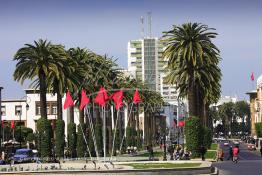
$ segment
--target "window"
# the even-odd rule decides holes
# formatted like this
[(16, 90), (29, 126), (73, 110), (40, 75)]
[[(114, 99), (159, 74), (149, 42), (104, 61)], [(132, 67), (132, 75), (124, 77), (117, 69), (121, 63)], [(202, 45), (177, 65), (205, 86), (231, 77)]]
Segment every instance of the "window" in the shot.
[(57, 106), (54, 106), (54, 103), (52, 106), (52, 114), (55, 115), (57, 114)]
[(15, 115), (22, 115), (22, 106), (20, 105), (16, 106), (15, 107)]
[(6, 107), (5, 106), (1, 106), (1, 113), (4, 117), (6, 114)]

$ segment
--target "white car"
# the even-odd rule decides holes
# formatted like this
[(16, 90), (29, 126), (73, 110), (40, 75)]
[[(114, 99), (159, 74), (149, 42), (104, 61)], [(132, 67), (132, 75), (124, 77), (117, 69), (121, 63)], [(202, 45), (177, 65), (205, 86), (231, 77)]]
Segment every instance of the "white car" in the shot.
[(225, 147), (226, 146), (229, 146), (229, 141), (228, 143), (227, 141), (223, 143)]

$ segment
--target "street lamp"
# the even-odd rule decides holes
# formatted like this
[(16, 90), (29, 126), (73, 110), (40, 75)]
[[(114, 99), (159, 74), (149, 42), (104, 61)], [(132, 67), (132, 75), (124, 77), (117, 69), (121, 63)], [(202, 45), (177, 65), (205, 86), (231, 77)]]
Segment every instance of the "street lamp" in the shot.
[(19, 133), (20, 132), (19, 137), (20, 141), (19, 139), (20, 143), (20, 150), (22, 147), (22, 136), (21, 132), (22, 134), (21, 127), (21, 110), (18, 111), (18, 112), (20, 123), (20, 129)]
[[(2, 103), (1, 95), (1, 91), (3, 88), (4, 87), (0, 87), (0, 122), (1, 122), (0, 126), (0, 130), (1, 132), (2, 130), (2, 110), (1, 101)], [(1, 152), (2, 154), (2, 141), (1, 143), (2, 139), (2, 135), (0, 131), (0, 154)]]

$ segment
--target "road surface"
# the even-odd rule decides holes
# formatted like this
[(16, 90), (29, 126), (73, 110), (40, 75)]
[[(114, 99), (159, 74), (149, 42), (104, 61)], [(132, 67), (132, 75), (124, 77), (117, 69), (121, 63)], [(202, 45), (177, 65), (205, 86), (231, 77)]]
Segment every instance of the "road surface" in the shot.
[(247, 149), (247, 145), (244, 143), (240, 143), (239, 163), (238, 161), (237, 165), (230, 160), (226, 160), (229, 158), (229, 147), (234, 145), (231, 141), (229, 146), (224, 146), (223, 142), (220, 143), (220, 148), (222, 148), (225, 154), (224, 155), (224, 161), (213, 163), (213, 166), (217, 167), (219, 170), (219, 174), (224, 175), (261, 175), (262, 173), (262, 159), (259, 152), (257, 151), (250, 151)]

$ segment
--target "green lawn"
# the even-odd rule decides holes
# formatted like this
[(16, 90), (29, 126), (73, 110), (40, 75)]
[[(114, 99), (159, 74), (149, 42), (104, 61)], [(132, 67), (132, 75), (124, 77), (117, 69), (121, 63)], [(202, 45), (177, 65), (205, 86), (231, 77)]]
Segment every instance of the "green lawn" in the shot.
[[(160, 152), (154, 152), (154, 157), (159, 157), (163, 156), (163, 152), (162, 151)], [(139, 156), (144, 157), (149, 157), (149, 153), (147, 152), (145, 152), (145, 153), (137, 155), (137, 156), (141, 157)]]
[(217, 150), (218, 144), (212, 143), (210, 150)]
[(199, 167), (201, 163), (183, 163), (179, 164), (167, 163), (133, 163), (131, 164), (121, 164), (124, 165), (131, 166), (135, 169), (143, 169), (160, 168), (184, 168)]
[(205, 155), (205, 158), (208, 159), (215, 159), (216, 157), (216, 150), (208, 150)]

